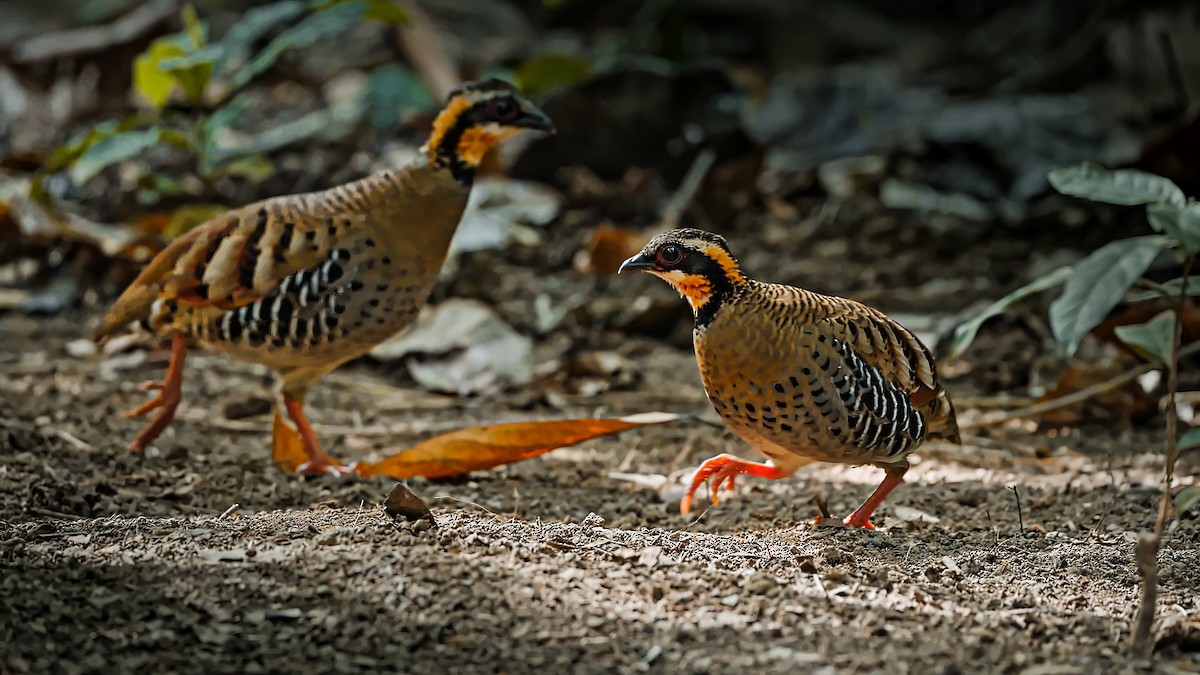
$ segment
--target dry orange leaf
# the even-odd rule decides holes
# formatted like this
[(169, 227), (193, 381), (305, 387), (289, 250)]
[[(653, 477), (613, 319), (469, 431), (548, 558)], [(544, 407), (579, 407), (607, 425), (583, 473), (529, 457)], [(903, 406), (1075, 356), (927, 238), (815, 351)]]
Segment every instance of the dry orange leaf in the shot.
[(402, 480), (414, 477), (443, 478), (491, 468), (535, 457), (559, 448), (576, 444), (583, 441), (640, 427), (686, 419), (684, 415), (660, 412), (653, 412), (617, 418), (593, 418), (518, 422), (463, 429), (432, 438), (373, 464), (361, 463), (356, 466), (356, 474), (363, 477), (383, 475)]

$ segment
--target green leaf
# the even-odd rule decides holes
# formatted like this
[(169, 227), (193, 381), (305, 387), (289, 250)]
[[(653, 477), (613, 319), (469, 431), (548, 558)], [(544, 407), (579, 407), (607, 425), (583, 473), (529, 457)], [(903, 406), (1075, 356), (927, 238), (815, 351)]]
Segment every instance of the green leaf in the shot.
[(276, 172), (274, 164), (269, 160), (261, 155), (253, 155), (236, 159), (223, 164), (218, 171), (222, 175), (245, 178), (254, 183), (261, 183), (273, 176)]
[(1145, 323), (1117, 326), (1114, 330), (1116, 336), (1140, 355), (1150, 361), (1169, 362), (1173, 348), (1175, 328), (1175, 311), (1166, 309)]
[(349, 4), (362, 5), (365, 10), (363, 18), (392, 24), (401, 25), (407, 23), (408, 19), (407, 15), (394, 0), (324, 0), (314, 3), (317, 11), (326, 11), (332, 8)]
[(1073, 273), (1067, 280), (1063, 292), (1050, 306), (1050, 323), (1053, 334), (1068, 356), (1073, 355), (1085, 336), (1096, 326), (1103, 321), (1137, 279), (1141, 276), (1157, 256), (1171, 242), (1166, 236), (1152, 235), (1114, 241), (1095, 251), (1075, 266)]
[(405, 112), (416, 110), (427, 110), (435, 106), (435, 101), (413, 71), (402, 64), (389, 64), (378, 68), (373, 71), (367, 84), (365, 95), (370, 114), (371, 126), (378, 131), (392, 130), (398, 127)]
[(231, 78), (231, 84), (237, 89), (271, 67), (286, 50), (304, 48), (333, 37), (350, 29), (361, 20), (367, 8), (364, 4), (357, 2), (335, 5), (326, 10), (310, 15), (296, 25), (279, 34), (260, 52)]
[(1055, 168), (1048, 173), (1048, 180), (1055, 189), (1064, 194), (1117, 205), (1135, 205), (1159, 203), (1181, 207), (1187, 202), (1181, 189), (1168, 179), (1143, 171), (1128, 169), (1112, 171), (1092, 162), (1084, 162), (1073, 166)]
[[(1182, 278), (1176, 278), (1149, 289), (1132, 292), (1126, 298), (1126, 302), (1141, 302), (1169, 297), (1178, 297), (1179, 293), (1182, 288)], [(1188, 296), (1200, 296), (1200, 276), (1189, 276), (1186, 292)]]
[(90, 145), (74, 163), (69, 171), (70, 178), (77, 185), (82, 185), (106, 167), (116, 163), (136, 157), (157, 143), (160, 136), (160, 129), (121, 132), (101, 139)]
[(1200, 253), (1200, 203), (1192, 202), (1185, 207), (1179, 218), (1179, 233), (1178, 238), (1184, 251), (1189, 254), (1195, 254)]
[(181, 15), (185, 30), (185, 33), (190, 40), (192, 49), (198, 49), (204, 46), (206, 42), (207, 32), (207, 27), (200, 21), (196, 11), (194, 5), (190, 3), (185, 4), (182, 10)]
[(1193, 485), (1182, 489), (1174, 498), (1174, 504), (1177, 515), (1182, 515), (1188, 511), (1200, 501), (1200, 485)]
[(1179, 452), (1189, 451), (1200, 447), (1200, 429), (1192, 429), (1182, 435), (1178, 441), (1177, 445)]
[(156, 110), (164, 107), (177, 83), (177, 78), (162, 69), (162, 63), (169, 59), (187, 54), (186, 50), (176, 42), (167, 38), (160, 38), (151, 43), (148, 49), (135, 59), (133, 70), (133, 85), (138, 94)]
[(592, 70), (590, 62), (580, 57), (562, 54), (547, 54), (526, 61), (515, 71), (514, 75), (519, 88), (528, 95), (535, 96), (565, 85), (576, 83), (588, 77)]
[(163, 67), (169, 69), (179, 69), (210, 62), (216, 71), (223, 74), (225, 68), (233, 59), (245, 56), (253, 44), (272, 30), (304, 12), (306, 5), (296, 0), (286, 0), (248, 10), (238, 22), (231, 27), (220, 40), (186, 56), (170, 59), (163, 63)]
[(1063, 266), (1013, 291), (990, 305), (973, 317), (956, 326), (950, 344), (948, 358), (955, 359), (962, 355), (973, 341), (980, 327), (989, 319), (1005, 312), (1018, 301), (1063, 283), (1072, 274), (1072, 267)]

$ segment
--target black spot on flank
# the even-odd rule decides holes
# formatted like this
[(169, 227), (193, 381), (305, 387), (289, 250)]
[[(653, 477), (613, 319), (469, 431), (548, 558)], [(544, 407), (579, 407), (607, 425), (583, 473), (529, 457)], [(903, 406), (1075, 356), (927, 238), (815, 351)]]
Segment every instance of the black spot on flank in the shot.
[(842, 432), (841, 428), (839, 427), (833, 427), (829, 430), (831, 434), (836, 437), (840, 437)]
[(199, 298), (203, 300), (207, 300), (209, 288), (208, 284), (199, 284), (193, 291), (195, 295)]
[(314, 241), (316, 236), (316, 230), (309, 230), (305, 232), (305, 237), (307, 241)]
[(358, 280), (355, 280), (346, 285), (346, 287), (349, 291), (354, 292), (361, 291), (364, 287), (364, 283)]
[(748, 414), (746, 418), (749, 422), (754, 423), (758, 423), (758, 418), (754, 416)]
[(308, 320), (297, 317), (295, 323), (295, 328), (292, 334), (295, 338), (302, 338), (308, 331)]
[(272, 336), (271, 343), (273, 347), (280, 348), (284, 347), (286, 345), (286, 341), (285, 337), (280, 335), (281, 336)]
[(799, 387), (799, 381), (796, 377), (792, 376), (789, 379), (790, 383), (793, 388)]
[(168, 310), (172, 312), (176, 312), (178, 308), (178, 304), (176, 300), (172, 299), (172, 300), (167, 301), (166, 305), (167, 305)]
[(392, 261), (391, 261), (390, 257), (384, 256), (385, 257), (381, 258), (381, 263), (386, 266), (386, 265), (390, 265)]
[(777, 393), (784, 393), (785, 389), (782, 383), (776, 383), (774, 384), (774, 388)]
[(785, 423), (781, 424), (780, 425), (780, 429), (785, 432), (791, 432), (793, 431), (793, 427), (789, 424)]
[(265, 341), (265, 336), (259, 331), (255, 330), (247, 333), (247, 341), (251, 347), (256, 348), (262, 346)]
[(349, 219), (343, 219), (343, 220), (342, 224), (348, 228), (351, 224), (351, 220)]
[(802, 374), (807, 377), (811, 377), (812, 373), (810, 368), (806, 367), (802, 368)]
[(264, 299), (255, 303), (256, 307), (256, 318), (260, 321), (265, 322), (270, 320), (270, 303)]
[(858, 328), (856, 324), (850, 323), (846, 325), (847, 331), (852, 338), (857, 338), (858, 332)]
[(746, 410), (750, 413), (755, 413), (757, 409), (756, 408), (753, 404), (747, 402), (746, 406)]
[(277, 312), (277, 318), (280, 323), (289, 323), (293, 314), (294, 306), (286, 297), (280, 301), (279, 308)]
[(340, 279), (343, 275), (343, 270), (338, 264), (329, 264), (327, 271), (327, 282), (331, 283)]
[(821, 334), (819, 335), (818, 336), (818, 342), (822, 343), (826, 342), (826, 335), (822, 334)]
[(375, 243), (373, 239), (369, 238), (368, 238), (363, 241), (364, 245), (368, 248), (374, 248), (376, 244)]
[(346, 305), (336, 304), (333, 306), (333, 310), (336, 315), (342, 315), (346, 310)]
[(786, 409), (788, 406), (787, 402), (782, 400), (777, 400), (775, 403), (776, 407), (782, 409)]
[(376, 285), (376, 291), (380, 292), (387, 291), (390, 286), (386, 283), (380, 283)]
[(380, 301), (376, 298), (371, 298), (373, 299), (368, 300), (367, 305), (371, 308), (376, 308), (380, 305)]
[(840, 392), (840, 398), (844, 403), (848, 403), (852, 398), (851, 393), (848, 389)]
[(324, 320), (324, 324), (326, 328), (331, 329), (335, 328), (338, 325), (339, 321), (337, 317), (332, 315), (325, 315)]
[(777, 418), (773, 416), (765, 416), (764, 414), (763, 419), (764, 424), (772, 426), (777, 422)]
[(382, 325), (386, 323), (386, 319), (381, 317), (380, 318), (376, 318), (376, 322), (378, 325)]

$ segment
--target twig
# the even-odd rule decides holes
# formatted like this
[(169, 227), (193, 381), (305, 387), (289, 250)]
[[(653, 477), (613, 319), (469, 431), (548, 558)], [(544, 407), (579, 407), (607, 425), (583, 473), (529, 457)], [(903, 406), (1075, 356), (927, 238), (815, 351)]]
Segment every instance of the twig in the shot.
[[(1151, 362), (1139, 366), (1107, 380), (1070, 394), (993, 417), (989, 417), (973, 422), (960, 425), (960, 429), (965, 430), (995, 426), (1017, 419), (1038, 416), (1057, 409), (1080, 403), (1098, 395), (1117, 388), (1152, 370), (1162, 368), (1163, 364), (1159, 362)], [(1177, 360), (1200, 352), (1200, 342), (1195, 342), (1176, 351)]]
[(998, 546), (1000, 542), (999, 539), (999, 535), (998, 528), (994, 524), (991, 516), (989, 507), (985, 506), (985, 513), (989, 523), (989, 528), (993, 531), (994, 539), (994, 543)]
[(1195, 260), (1195, 255), (1189, 255), (1184, 263), (1180, 290), (1173, 324), (1172, 347), (1168, 367), (1167, 385), (1168, 389), (1168, 403), (1166, 411), (1166, 450), (1164, 464), (1163, 490), (1158, 517), (1153, 532), (1140, 534), (1135, 551), (1137, 563), (1142, 576), (1142, 590), (1131, 642), (1131, 650), (1135, 657), (1149, 658), (1153, 647), (1150, 637), (1156, 612), (1157, 594), (1157, 558), (1161, 545), (1162, 535), (1172, 511), (1171, 488), (1178, 455), (1176, 394), (1178, 386), (1178, 364), (1185, 351), (1181, 349), (1183, 318), (1187, 300), (1188, 276)]
[(217, 521), (223, 519), (229, 516), (239, 508), (241, 504), (234, 503), (221, 514), (217, 517)]
[(1014, 484), (1007, 487), (1014, 493), (1018, 513), (1020, 533), (1024, 533), (1025, 529), (1023, 522), (1023, 512), (1019, 492), (1018, 485)]
[(66, 513), (40, 507), (30, 507), (28, 510), (32, 513), (43, 516), (67, 520), (83, 520), (84, 517), (73, 514)]
[(173, 16), (177, 9), (177, 0), (152, 0), (142, 4), (118, 19), (106, 25), (84, 27), (37, 35), (15, 45), (12, 50), (14, 60), (20, 63), (29, 63), (75, 56), (104, 49), (116, 45), (129, 43), (146, 34), (157, 25)]
[(1145, 658), (1150, 656), (1150, 633), (1153, 626), (1157, 601), (1157, 556), (1159, 545), (1159, 536), (1153, 532), (1141, 532), (1135, 547), (1135, 559), (1143, 580), (1141, 596), (1136, 616), (1131, 648), (1135, 656)]
[(663, 207), (660, 216), (660, 226), (665, 230), (675, 229), (678, 225), (683, 213), (691, 203), (700, 185), (716, 160), (716, 151), (710, 148), (705, 148), (697, 154), (675, 193), (670, 198)]
[(457, 67), (446, 48), (431, 17), (415, 2), (408, 0), (393, 0), (405, 14), (408, 20), (397, 27), (397, 32), (403, 51), (421, 79), (438, 101), (445, 100), (449, 93), (462, 82)]

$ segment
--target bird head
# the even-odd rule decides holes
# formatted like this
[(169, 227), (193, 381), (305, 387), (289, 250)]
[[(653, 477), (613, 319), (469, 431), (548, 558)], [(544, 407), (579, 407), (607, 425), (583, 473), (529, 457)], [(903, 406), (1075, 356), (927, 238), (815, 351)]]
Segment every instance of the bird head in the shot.
[(641, 270), (662, 278), (687, 300), (697, 315), (716, 297), (723, 297), (747, 282), (723, 237), (698, 229), (679, 229), (666, 232), (655, 237), (637, 254), (623, 262), (618, 271)]
[(435, 120), (430, 136), (422, 151), (433, 161), (450, 168), (461, 182), (469, 183), (488, 149), (525, 129), (554, 133), (554, 126), (549, 117), (519, 93), (514, 86), (501, 80), (491, 79), (464, 84), (450, 93), (446, 104)]

